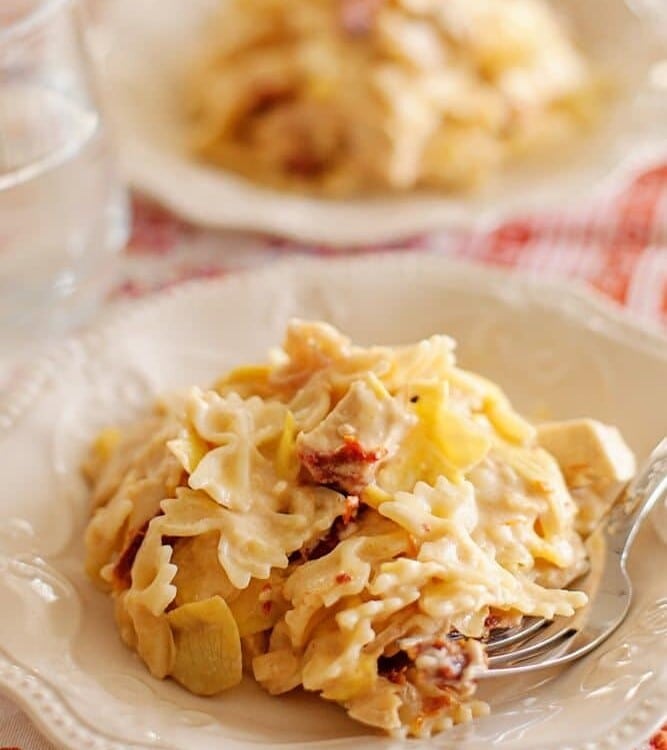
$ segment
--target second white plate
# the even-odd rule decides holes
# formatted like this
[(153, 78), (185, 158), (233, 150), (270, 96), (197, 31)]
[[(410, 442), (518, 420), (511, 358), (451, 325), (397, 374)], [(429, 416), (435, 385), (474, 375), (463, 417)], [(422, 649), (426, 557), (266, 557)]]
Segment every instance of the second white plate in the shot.
[[(225, 171), (200, 165), (187, 153), (187, 129), (180, 93), (185, 62), (197, 43), (210, 12), (222, 0), (117, 0), (109, 6), (106, 34), (110, 49), (101, 66), (118, 137), (123, 170), (131, 183), (190, 220), (209, 226), (257, 230), (334, 246), (380, 242), (443, 227), (469, 226), (474, 222), (494, 223), (520, 211), (538, 208), (573, 205), (595, 192), (609, 193), (626, 184), (639, 171), (667, 157), (667, 133), (664, 128), (667, 87), (660, 63), (667, 53), (664, 35), (661, 41), (653, 19), (633, 12), (624, 0), (557, 0), (558, 10), (569, 14), (586, 54), (619, 83), (619, 98), (594, 134), (555, 152), (542, 155), (528, 166), (504, 173), (484, 190), (471, 196), (409, 196), (337, 201), (298, 196), (263, 188)], [(642, 0), (635, 7), (649, 6)]]

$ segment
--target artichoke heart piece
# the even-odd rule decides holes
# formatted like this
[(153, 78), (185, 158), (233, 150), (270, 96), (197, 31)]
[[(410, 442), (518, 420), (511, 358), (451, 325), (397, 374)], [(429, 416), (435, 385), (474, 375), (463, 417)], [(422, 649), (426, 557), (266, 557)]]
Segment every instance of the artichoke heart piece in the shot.
[(495, 429), (509, 441), (522, 444), (534, 439), (536, 433), (535, 428), (515, 411), (505, 393), (493, 382), (475, 373), (454, 367), (448, 374), (451, 383), (462, 390), (463, 392), (481, 399), (483, 411)]
[(491, 446), (491, 439), (468, 418), (447, 410), (442, 410), (434, 427), (434, 437), (447, 460), (462, 472), (467, 471), (486, 456)]
[(564, 481), (559, 468), (553, 456), (541, 448), (533, 449), (527, 449), (521, 446), (513, 445), (500, 439), (495, 439), (493, 447), (493, 452), (498, 459), (511, 467), (526, 481), (541, 488), (545, 491), (556, 486), (562, 486)]
[(334, 681), (323, 690), (322, 695), (325, 699), (343, 702), (372, 691), (376, 684), (378, 678), (377, 665), (377, 659), (367, 654), (362, 654), (359, 658), (355, 672), (349, 676)]
[(236, 622), (241, 638), (270, 629), (279, 620), (286, 610), (288, 605), (281, 595), (282, 583), (274, 572), (268, 580), (252, 579), (248, 587), (241, 592), (230, 604), (230, 610)]
[(507, 440), (516, 443), (523, 444), (527, 443), (535, 438), (536, 432), (535, 428), (512, 409), (511, 403), (503, 396), (489, 399), (485, 405), (485, 411), (489, 419), (497, 431)]
[(413, 456), (405, 463), (418, 465), (420, 476), (430, 483), (435, 483), (439, 475), (445, 475), (452, 481), (458, 482), (462, 479), (465, 472), (485, 457), (491, 446), (490, 438), (473, 420), (450, 409), (448, 404), (449, 396), (445, 384), (419, 384), (414, 397), (414, 410), (419, 419), (419, 423), (406, 440), (406, 447), (408, 452), (412, 449)]
[(237, 685), (242, 679), (242, 659), (240, 638), (237, 626), (228, 606), (222, 598), (215, 596), (203, 601), (188, 603), (168, 613), (167, 617), (172, 630), (175, 647), (175, 659), (170, 673), (173, 678), (193, 693), (204, 696), (216, 694)]
[(175, 544), (171, 562), (178, 567), (173, 582), (177, 589), (176, 604), (180, 605), (195, 601), (201, 601), (217, 595), (228, 602), (238, 595), (238, 591), (232, 584), (218, 560), (219, 533), (215, 531), (192, 537), (178, 539)]
[(135, 643), (137, 652), (143, 660), (152, 674), (159, 679), (163, 679), (169, 674), (174, 663), (175, 646), (169, 622), (164, 614), (157, 616), (140, 603), (130, 600), (127, 605), (129, 617), (134, 635), (128, 632), (121, 632), (122, 638), (128, 637), (130, 643)]

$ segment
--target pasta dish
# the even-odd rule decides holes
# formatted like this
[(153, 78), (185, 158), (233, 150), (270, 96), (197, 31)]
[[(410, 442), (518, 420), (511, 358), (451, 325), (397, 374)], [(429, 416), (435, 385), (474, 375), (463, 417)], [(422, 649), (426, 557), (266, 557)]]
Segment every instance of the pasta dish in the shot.
[(501, 168), (508, 159), (556, 148), (592, 120), (599, 103), (599, 85), (554, 7), (544, 0), (225, 0), (202, 37), (184, 92), (192, 152), (202, 160), (278, 187), (337, 196), (418, 189), (461, 190), (473, 187)]
[(616, 429), (588, 419), (532, 425), (514, 411), (505, 394), (493, 383), (456, 365), (454, 340), (440, 334), (411, 345), (359, 347), (328, 324), (294, 320), (268, 363), (235, 368), (207, 390), (196, 388), (160, 399), (150, 415), (133, 424), (105, 429), (95, 441), (84, 469), (91, 485), (93, 512), (86, 534), (87, 572), (113, 598), (120, 636), (157, 678), (172, 678), (197, 695), (215, 695), (239, 683), (244, 670), (272, 695), (300, 688), (342, 705), (351, 718), (394, 734), (425, 736), (485, 713), (487, 706), (475, 698), (476, 682), (486, 669), (485, 643), (492, 632), (518, 624), (526, 616), (569, 616), (586, 603), (586, 595), (567, 586), (588, 568), (584, 540), (634, 471), (634, 458)]

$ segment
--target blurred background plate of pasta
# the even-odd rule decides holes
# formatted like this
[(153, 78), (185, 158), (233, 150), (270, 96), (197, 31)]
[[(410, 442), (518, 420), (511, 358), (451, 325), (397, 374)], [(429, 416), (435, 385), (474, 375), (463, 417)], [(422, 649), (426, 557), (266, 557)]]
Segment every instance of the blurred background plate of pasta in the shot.
[[(565, 1), (543, 6), (531, 0), (512, 4), (526, 12), (506, 27), (511, 38), (505, 47), (476, 40), (458, 38), (457, 22), (483, 17), (492, 35), (493, 3), (453, 4), (462, 14), (437, 22), (424, 23), (424, 8), (437, 5), (403, 0), (389, 8), (370, 2), (316, 3), (293, 24), (267, 0), (240, 5), (233, 0), (155, 1), (118, 0), (105, 11), (102, 73), (111, 114), (115, 118), (123, 168), (131, 183), (182, 215), (203, 225), (273, 232), (305, 241), (342, 245), (399, 238), (440, 227), (459, 227), (482, 221), (492, 225), (520, 210), (577, 204), (593, 194), (615, 193), (639, 172), (667, 156), (667, 24), (651, 5), (613, 0)], [(307, 140), (330, 157), (343, 141), (350, 154), (327, 173), (312, 152), (302, 148)], [(551, 83), (560, 116), (544, 118), (536, 99), (547, 96), (550, 60), (561, 73)], [(370, 68), (362, 21), (382, 7)], [(534, 67), (518, 81), (508, 52), (535, 56)], [(562, 139), (554, 133), (567, 128), (562, 108), (591, 123)], [(257, 26), (270, 17), (284, 30), (284, 39), (276, 38), (276, 28), (263, 37)], [(349, 91), (356, 70), (375, 87)], [(457, 111), (446, 111), (447, 129), (434, 131), (432, 121), (443, 122), (443, 110), (456, 100)], [(386, 106), (379, 115), (370, 104), (380, 89)], [(291, 166), (288, 179), (273, 168), (281, 159)], [(245, 112), (222, 112), (227, 101), (247, 107)], [(444, 61), (423, 74), (414, 70), (442, 57)], [(228, 128), (227, 142), (216, 132), (222, 119)], [(333, 94), (321, 88), (334, 86), (334, 105), (321, 102)], [(359, 56), (347, 73), (341, 60)], [(301, 152), (289, 152), (290, 138), (299, 142)], [(529, 73), (541, 84), (531, 95)], [(332, 27), (333, 4), (341, 27)], [(254, 30), (243, 38), (244, 21)], [(530, 35), (544, 40), (545, 53)], [(562, 37), (554, 17), (564, 21)], [(244, 135), (234, 141), (234, 127)]]

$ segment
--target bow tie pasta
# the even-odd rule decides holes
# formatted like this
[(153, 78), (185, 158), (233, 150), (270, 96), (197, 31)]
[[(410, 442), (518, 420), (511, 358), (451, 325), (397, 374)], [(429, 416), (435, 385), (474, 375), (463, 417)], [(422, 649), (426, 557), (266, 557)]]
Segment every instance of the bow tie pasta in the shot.
[(556, 4), (538, 0), (225, 0), (209, 23), (184, 91), (193, 152), (199, 159), (279, 187), (338, 196), (364, 193), (426, 189), (457, 191), (471, 189), (517, 157), (551, 152), (585, 130), (600, 108), (602, 86), (573, 41)]
[(588, 569), (584, 540), (634, 469), (634, 458), (615, 429), (586, 419), (533, 426), (516, 413), (498, 386), (456, 365), (453, 339), (439, 335), (405, 347), (358, 347), (326, 323), (291, 321), (282, 347), (267, 364), (238, 367), (205, 391), (198, 388), (159, 401), (151, 415), (133, 425), (105, 430), (96, 440), (84, 468), (91, 485), (94, 511), (86, 533), (88, 574), (114, 598), (119, 633), (157, 678), (171, 677), (196, 694), (212, 696), (238, 684), (245, 668), (272, 695), (300, 687), (340, 704), (356, 720), (391, 733), (426, 736), (488, 710), (475, 696), (476, 680), (486, 669), (485, 643), (493, 631), (520, 623), (523, 617), (570, 616), (587, 602), (585, 594), (565, 587)]

